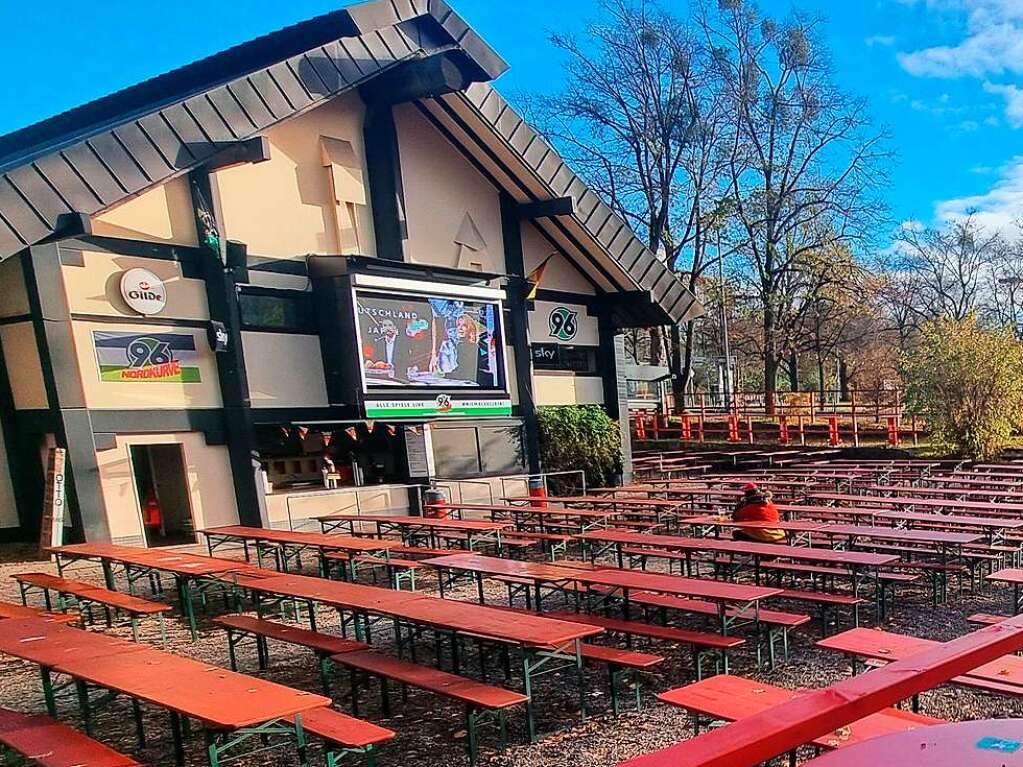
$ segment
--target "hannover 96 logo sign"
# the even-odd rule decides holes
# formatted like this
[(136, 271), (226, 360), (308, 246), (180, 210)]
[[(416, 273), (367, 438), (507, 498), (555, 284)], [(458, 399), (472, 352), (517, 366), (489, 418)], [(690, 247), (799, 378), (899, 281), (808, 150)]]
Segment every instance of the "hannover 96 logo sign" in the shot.
[(550, 336), (566, 342), (571, 340), (576, 336), (578, 328), (577, 318), (578, 312), (572, 311), (565, 307), (560, 306), (553, 309), (549, 316), (549, 328)]

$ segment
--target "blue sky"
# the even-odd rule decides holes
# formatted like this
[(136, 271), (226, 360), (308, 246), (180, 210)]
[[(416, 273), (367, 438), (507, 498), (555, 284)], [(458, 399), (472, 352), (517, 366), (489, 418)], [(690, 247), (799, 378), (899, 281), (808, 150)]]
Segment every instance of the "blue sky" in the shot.
[[(824, 17), (821, 34), (832, 49), (837, 80), (848, 91), (867, 98), (873, 119), (889, 129), (898, 160), (891, 172), (890, 204), (895, 220), (933, 221), (974, 207), (989, 225), (1006, 227), (1023, 213), (1023, 0), (761, 0), (762, 11), (782, 18), (794, 8)], [(169, 4), (110, 0), (84, 7), (68, 0), (29, 4), (0, 2), (0, 27), (16, 31), (0, 50), (0, 133), (4, 133), (268, 31), (334, 9), (345, 2), (322, 0), (208, 2), (181, 0)], [(560, 61), (547, 39), (548, 31), (580, 31), (585, 21), (598, 13), (596, 0), (451, 0), (452, 4), (512, 65), (497, 85), (512, 98), (520, 91), (556, 90), (561, 80)], [(664, 6), (684, 15), (685, 0), (664, 0)]]

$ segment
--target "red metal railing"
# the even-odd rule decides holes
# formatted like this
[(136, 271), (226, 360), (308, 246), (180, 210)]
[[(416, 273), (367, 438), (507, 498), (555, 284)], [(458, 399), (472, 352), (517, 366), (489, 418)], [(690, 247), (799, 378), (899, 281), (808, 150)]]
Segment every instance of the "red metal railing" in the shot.
[(924, 428), (915, 415), (905, 413), (902, 391), (892, 390), (850, 391), (847, 399), (841, 399), (837, 392), (826, 392), (823, 401), (818, 391), (777, 393), (774, 413), (767, 413), (764, 392), (737, 392), (726, 409), (720, 401), (720, 396), (697, 392), (691, 400), (691, 406), (681, 413), (670, 415), (639, 410), (630, 411), (630, 431), (637, 440), (676, 440), (687, 442), (723, 441), (737, 443), (820, 444), (860, 446), (861, 442), (884, 443), (897, 446), (905, 442), (917, 445)]

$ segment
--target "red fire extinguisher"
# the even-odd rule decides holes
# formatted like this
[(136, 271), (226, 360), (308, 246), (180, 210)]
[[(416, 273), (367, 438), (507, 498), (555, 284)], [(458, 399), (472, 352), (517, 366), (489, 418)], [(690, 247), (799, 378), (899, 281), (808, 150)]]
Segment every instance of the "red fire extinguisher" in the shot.
[(146, 528), (163, 530), (163, 520), (162, 511), (158, 500), (154, 494), (150, 494), (143, 505), (143, 523)]

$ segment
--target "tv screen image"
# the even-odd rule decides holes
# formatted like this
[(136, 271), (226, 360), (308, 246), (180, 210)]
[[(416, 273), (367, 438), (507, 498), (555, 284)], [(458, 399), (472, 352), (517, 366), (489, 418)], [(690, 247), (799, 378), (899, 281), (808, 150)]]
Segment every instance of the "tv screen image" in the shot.
[(499, 304), (495, 302), (455, 298), (386, 294), (358, 290), (355, 301), (360, 338), (363, 375), (367, 389), (406, 387), (504, 390), (499, 357), (501, 349)]

